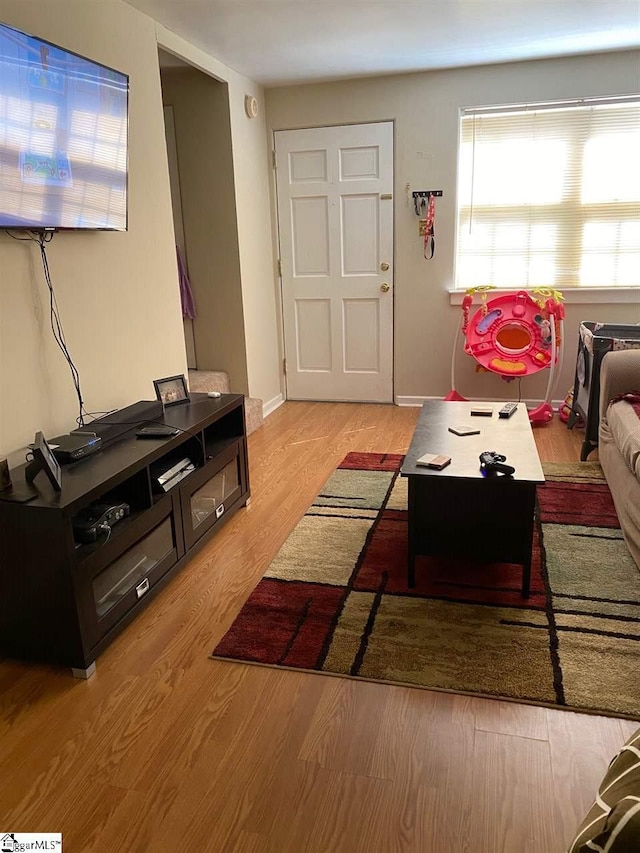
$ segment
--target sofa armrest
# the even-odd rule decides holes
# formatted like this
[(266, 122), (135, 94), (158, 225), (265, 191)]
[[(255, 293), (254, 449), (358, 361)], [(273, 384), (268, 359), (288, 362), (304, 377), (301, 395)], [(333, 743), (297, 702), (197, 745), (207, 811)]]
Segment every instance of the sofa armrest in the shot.
[(600, 785), (595, 801), (584, 820), (567, 853), (586, 853), (605, 850), (611, 853), (628, 853), (639, 850), (640, 840), (640, 758), (637, 753), (640, 742), (640, 730), (631, 736), (625, 745), (613, 759)]
[(602, 361), (600, 375), (600, 422), (605, 418), (608, 405), (611, 399), (619, 394), (636, 390), (640, 390), (640, 348), (607, 352)]

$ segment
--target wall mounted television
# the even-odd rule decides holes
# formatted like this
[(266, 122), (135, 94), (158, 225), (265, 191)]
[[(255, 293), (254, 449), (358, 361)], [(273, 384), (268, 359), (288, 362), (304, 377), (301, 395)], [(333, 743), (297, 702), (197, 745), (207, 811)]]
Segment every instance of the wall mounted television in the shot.
[(0, 23), (0, 229), (56, 230), (61, 229), (127, 231), (128, 142), (128, 76), (36, 37)]

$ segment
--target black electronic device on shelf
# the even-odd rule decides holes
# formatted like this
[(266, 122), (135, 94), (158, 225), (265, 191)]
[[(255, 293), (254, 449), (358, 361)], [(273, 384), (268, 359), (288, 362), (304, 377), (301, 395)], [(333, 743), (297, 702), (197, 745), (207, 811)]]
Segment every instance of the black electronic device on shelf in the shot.
[(102, 439), (94, 433), (86, 430), (71, 434), (59, 436), (51, 439), (50, 444), (53, 454), (61, 465), (68, 464), (79, 460), (98, 452), (102, 446)]
[(161, 401), (155, 400), (153, 401), (141, 401), (94, 420), (84, 426), (72, 431), (71, 436), (84, 434), (89, 431), (101, 439), (101, 445), (104, 449), (148, 422), (161, 421), (163, 417), (163, 406)]
[(89, 543), (97, 541), (101, 535), (110, 535), (112, 528), (119, 522), (130, 514), (130, 506), (125, 502), (117, 503), (100, 503), (92, 504), (73, 518), (72, 524), (75, 541), (79, 543)]
[[(18, 466), (10, 471), (13, 489), (0, 493), (9, 496), (18, 488), (30, 493), (23, 503), (17, 497), (0, 499), (0, 600), (4, 606), (0, 626), (0, 648), (3, 656), (68, 666), (81, 678), (90, 675), (97, 657), (149, 601), (192, 556), (194, 548), (205, 541), (246, 502), (250, 494), (243, 395), (228, 395), (219, 401), (202, 396), (195, 405), (175, 406), (171, 419), (180, 433), (164, 441), (137, 441), (134, 424), (146, 420), (139, 412), (132, 428), (126, 413), (115, 426), (131, 430), (103, 450), (61, 471), (61, 491), (54, 491), (39, 467)], [(36, 480), (31, 488), (26, 481), (27, 468)], [(152, 483), (158, 474), (169, 491)], [(52, 466), (59, 465), (51, 453)]]
[(167, 438), (178, 434), (179, 430), (168, 425), (158, 424), (154, 424), (152, 425), (144, 426), (136, 431), (136, 437), (142, 439), (148, 439)]
[(195, 466), (189, 457), (184, 457), (168, 467), (162, 464), (153, 467), (151, 473), (152, 483), (154, 491), (167, 492), (195, 470)]

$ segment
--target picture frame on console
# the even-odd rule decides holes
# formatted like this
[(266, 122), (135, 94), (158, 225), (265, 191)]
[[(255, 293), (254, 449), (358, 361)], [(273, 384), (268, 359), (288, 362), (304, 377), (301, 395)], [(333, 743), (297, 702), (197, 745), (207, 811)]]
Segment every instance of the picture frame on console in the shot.
[(52, 449), (46, 440), (42, 432), (37, 432), (32, 449), (33, 460), (30, 462), (25, 471), (25, 478), (27, 482), (31, 484), (40, 471), (44, 471), (52, 486), (55, 491), (60, 492), (62, 488), (62, 479), (61, 468), (53, 453)]
[(190, 401), (189, 393), (184, 374), (158, 379), (153, 381), (157, 399), (161, 401), (164, 407), (185, 403)]

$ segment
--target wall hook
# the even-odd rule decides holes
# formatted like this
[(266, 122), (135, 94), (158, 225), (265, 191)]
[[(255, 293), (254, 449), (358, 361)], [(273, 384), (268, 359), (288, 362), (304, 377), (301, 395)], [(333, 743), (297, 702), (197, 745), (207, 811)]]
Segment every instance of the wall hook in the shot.
[(421, 208), (425, 208), (430, 197), (443, 197), (443, 190), (426, 190), (424, 191), (414, 191), (412, 194), (414, 201), (414, 207), (416, 215), (422, 216), (424, 212)]

